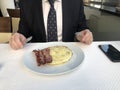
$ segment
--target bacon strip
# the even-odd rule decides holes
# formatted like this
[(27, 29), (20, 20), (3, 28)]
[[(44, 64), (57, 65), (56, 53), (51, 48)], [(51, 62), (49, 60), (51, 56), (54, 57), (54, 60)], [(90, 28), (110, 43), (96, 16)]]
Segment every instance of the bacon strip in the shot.
[(38, 50), (33, 50), (34, 53), (36, 57), (36, 61), (38, 66), (43, 65), (47, 63), (51, 63), (52, 61), (52, 56), (50, 54), (50, 49), (48, 48), (44, 48), (46, 49)]

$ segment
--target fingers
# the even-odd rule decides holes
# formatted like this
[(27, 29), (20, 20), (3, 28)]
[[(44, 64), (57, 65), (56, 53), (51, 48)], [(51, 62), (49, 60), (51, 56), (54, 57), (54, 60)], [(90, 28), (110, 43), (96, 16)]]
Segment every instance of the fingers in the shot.
[(77, 39), (82, 42), (87, 44), (91, 44), (93, 41), (93, 37), (92, 32), (91, 32), (88, 30), (84, 30), (79, 33), (81, 33), (81, 37), (80, 35)]
[(10, 40), (9, 43), (11, 47), (12, 48), (16, 50), (17, 50), (17, 44), (12, 40)]
[(26, 43), (26, 39), (21, 33), (20, 36), (21, 37), (20, 40), (23, 45), (27, 44)]
[(11, 37), (11, 38), (9, 42), (9, 43), (11, 47), (12, 48), (16, 50), (24, 47), (25, 43), (26, 43), (26, 39), (22, 34), (16, 33)]
[(83, 35), (82, 39), (82, 43), (83, 42), (87, 44), (91, 44), (93, 40), (93, 37), (91, 32), (89, 31), (88, 31)]

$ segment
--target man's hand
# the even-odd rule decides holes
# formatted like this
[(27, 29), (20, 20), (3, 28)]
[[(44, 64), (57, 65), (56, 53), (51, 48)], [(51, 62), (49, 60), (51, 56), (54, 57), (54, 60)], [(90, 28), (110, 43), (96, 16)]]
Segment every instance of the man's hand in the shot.
[(86, 29), (82, 31), (77, 33), (76, 37), (78, 41), (88, 44), (91, 44), (93, 41), (93, 36), (92, 32), (87, 29)]
[(26, 39), (24, 35), (23, 37), (23, 35), (19, 33), (15, 33), (11, 38), (9, 41), (9, 43), (11, 47), (12, 48), (16, 50), (22, 48), (23, 48), (26, 43)]

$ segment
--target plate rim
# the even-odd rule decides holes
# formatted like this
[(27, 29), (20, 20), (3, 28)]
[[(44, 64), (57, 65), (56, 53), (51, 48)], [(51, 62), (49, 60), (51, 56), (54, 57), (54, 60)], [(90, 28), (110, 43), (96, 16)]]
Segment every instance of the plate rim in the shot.
[[(22, 62), (25, 68), (31, 72), (32, 72), (39, 75), (52, 76), (61, 75), (69, 73), (74, 71), (80, 66), (81, 66), (82, 62), (83, 63), (85, 56), (85, 55), (82, 49), (80, 48), (76, 45), (62, 42), (56, 43), (57, 42), (49, 42), (49, 44), (48, 42), (46, 46), (53, 46), (59, 45), (68, 46), (68, 48), (72, 49), (70, 47), (71, 47), (75, 46), (81, 50), (82, 57), (83, 57), (80, 63), (79, 64), (79, 65), (78, 65), (73, 68), (66, 71), (64, 71), (56, 73), (49, 73), (51, 74), (47, 73), (39, 72), (30, 68), (28, 68), (30, 67), (26, 65), (24, 61), (26, 60), (24, 58), (22, 61)], [(28, 53), (30, 50), (27, 51), (27, 52)], [(24, 53), (24, 56), (23, 57), (26, 55)], [(42, 46), (42, 48), (43, 48), (43, 47)], [(74, 50), (72, 50), (72, 51), (73, 51)], [(54, 43), (54, 45), (53, 44)], [(52, 44), (52, 45), (51, 45), (51, 44)]]

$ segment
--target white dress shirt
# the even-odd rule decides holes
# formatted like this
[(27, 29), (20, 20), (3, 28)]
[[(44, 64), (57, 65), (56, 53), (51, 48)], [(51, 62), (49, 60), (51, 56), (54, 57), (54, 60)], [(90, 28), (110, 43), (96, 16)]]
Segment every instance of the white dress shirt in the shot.
[[(57, 29), (58, 41), (62, 41), (62, 0), (55, 0), (54, 7), (56, 11), (57, 23)], [(42, 8), (43, 6), (43, 12), (44, 22), (46, 34), (47, 36), (47, 22), (48, 14), (50, 9), (50, 5), (48, 0), (42, 0), (42, 6), (43, 4)]]

